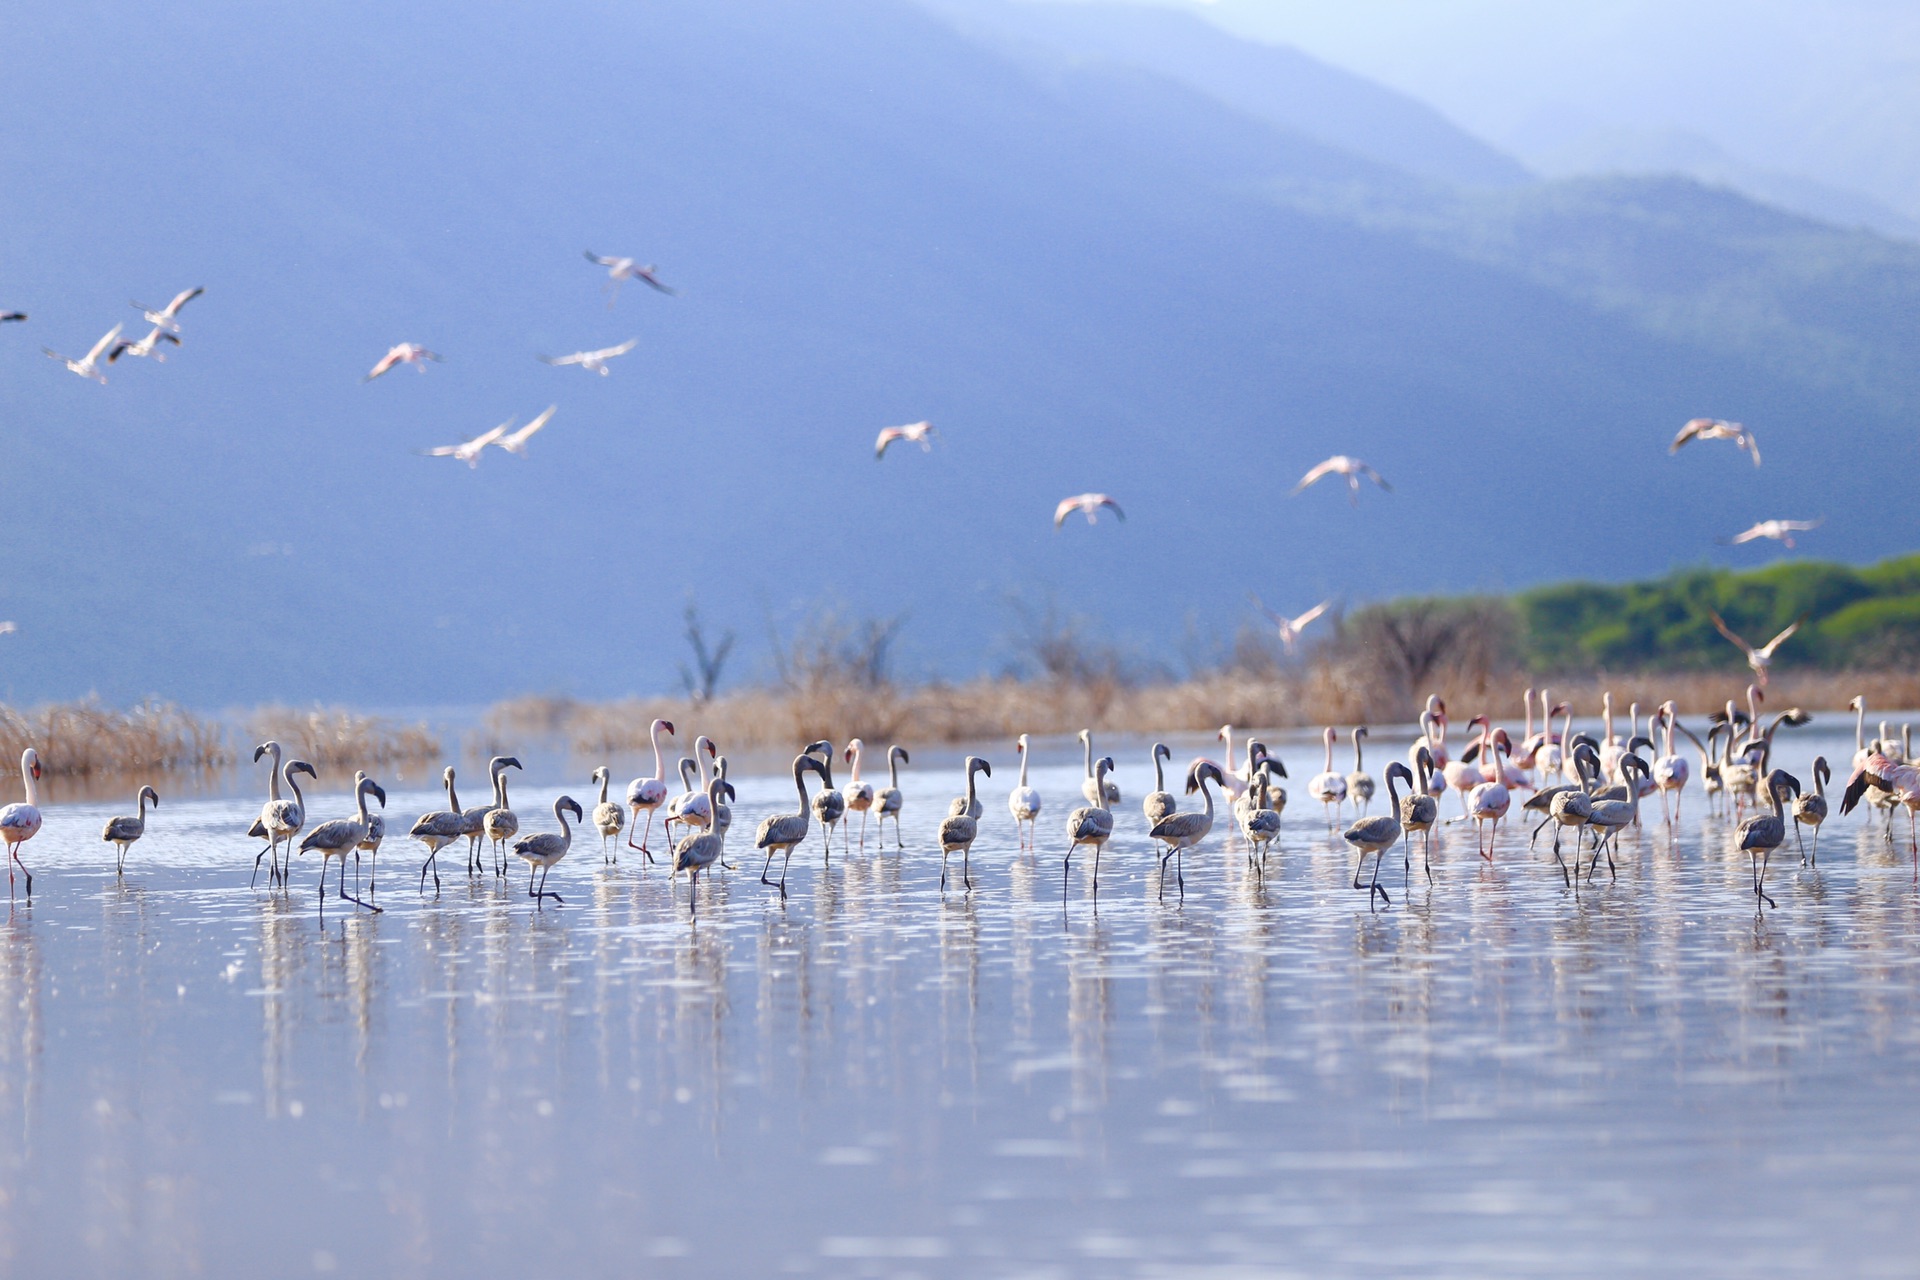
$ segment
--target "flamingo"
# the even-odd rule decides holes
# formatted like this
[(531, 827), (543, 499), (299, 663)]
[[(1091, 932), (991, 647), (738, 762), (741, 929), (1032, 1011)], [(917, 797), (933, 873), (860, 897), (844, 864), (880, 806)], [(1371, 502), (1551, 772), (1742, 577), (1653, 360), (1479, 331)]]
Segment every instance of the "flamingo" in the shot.
[(845, 797), (833, 784), (831, 776), (831, 762), (833, 754), (830, 742), (822, 740), (810, 745), (806, 750), (819, 756), (827, 767), (823, 772), (823, 787), (812, 797), (813, 816), (821, 825), (826, 857), (830, 861), (832, 830), (843, 820), (846, 809)]
[(1301, 633), (1306, 627), (1325, 613), (1333, 603), (1332, 599), (1325, 600), (1305, 612), (1291, 618), (1283, 616), (1266, 607), (1259, 598), (1250, 594), (1249, 598), (1257, 609), (1273, 624), (1286, 652), (1292, 654)]
[(138, 302), (129, 303), (135, 308), (142, 311), (144, 320), (155, 327), (157, 331), (163, 331), (169, 334), (177, 334), (179, 330), (178, 316), (185, 304), (204, 293), (204, 288), (197, 287), (179, 292), (166, 307), (156, 310)]
[[(671, 737), (676, 731), (671, 721), (656, 718), (652, 722), (649, 734), (655, 761), (655, 770), (651, 777), (636, 779), (629, 783), (626, 794), (626, 804), (632, 816), (627, 833), (627, 846), (641, 851), (650, 864), (653, 860), (647, 845), (653, 814), (666, 802), (668, 795), (660, 746), (660, 735), (663, 730)], [(638, 824), (641, 812), (647, 813), (647, 822), (640, 845), (633, 844), (630, 825)]]
[(1766, 645), (1757, 648), (1749, 644), (1731, 630), (1717, 612), (1709, 610), (1710, 617), (1716, 627), (1724, 637), (1744, 651), (1749, 667), (1755, 674), (1762, 689), (1767, 684), (1770, 665), (1778, 648), (1806, 622), (1807, 616), (1803, 615), (1772, 638)]
[[(691, 834), (675, 846), (672, 876), (685, 869), (689, 875), (689, 911), (691, 920), (697, 913), (698, 880), (703, 871), (723, 857), (726, 826), (716, 821), (711, 830)], [(708, 784), (709, 807), (717, 815), (725, 810), (721, 799), (729, 787), (722, 776), (715, 776)]]
[(1085, 775), (1081, 788), (1083, 796), (1089, 805), (1099, 807), (1108, 807), (1121, 802), (1122, 797), (1118, 785), (1110, 781), (1100, 782), (1095, 779), (1090, 730), (1082, 729), (1077, 736), (1083, 745), (1085, 760)]
[(431, 869), (438, 892), (440, 885), (437, 870), (437, 853), (466, 834), (465, 818), (459, 805), (455, 785), (455, 770), (451, 765), (443, 769), (443, 780), (447, 794), (447, 809), (422, 814), (409, 831), (410, 837), (426, 845), (429, 851), (427, 859), (423, 863), (420, 878), (420, 887), (423, 892), (426, 875)]
[(593, 824), (603, 839), (603, 864), (617, 864), (617, 856), (610, 854), (609, 842), (624, 831), (626, 825), (625, 814), (621, 805), (609, 800), (610, 770), (605, 766), (599, 766), (593, 772), (591, 781), (599, 786), (598, 800), (593, 811)]
[(182, 344), (177, 336), (156, 325), (145, 337), (137, 341), (122, 339), (113, 345), (107, 356), (108, 364), (116, 363), (121, 356), (130, 356), (153, 359), (158, 363), (166, 362), (166, 355), (158, 349), (159, 344), (166, 343), (177, 347)]
[(990, 763), (980, 757), (970, 756), (965, 760), (966, 782), (965, 804), (962, 812), (950, 815), (941, 822), (938, 835), (943, 854), (940, 888), (944, 894), (947, 881), (947, 863), (951, 852), (957, 849), (963, 852), (963, 884), (971, 893), (970, 866), (970, 851), (978, 833), (978, 818), (973, 814), (977, 804), (976, 773), (984, 773), (991, 778)]
[(809, 827), (811, 807), (805, 784), (804, 772), (810, 769), (820, 774), (824, 782), (828, 775), (826, 763), (809, 751), (796, 756), (792, 766), (792, 775), (799, 798), (798, 810), (791, 814), (776, 813), (762, 820), (757, 830), (755, 848), (767, 851), (761, 879), (763, 885), (774, 885), (766, 877), (775, 852), (784, 853), (782, 877), (778, 883), (782, 898), (786, 898), (785, 877), (793, 849), (805, 840)]
[(0, 323), (13, 322), (25, 322), (29, 318), (27, 313), (16, 311), (2, 311), (0, 315)]
[(513, 423), (509, 421), (459, 444), (442, 446), (420, 451), (422, 456), (449, 457), (466, 462), (471, 469), (476, 469), (485, 448), (499, 441)]
[(1325, 758), (1323, 771), (1308, 780), (1307, 789), (1311, 797), (1322, 802), (1326, 812), (1328, 831), (1332, 831), (1338, 806), (1345, 801), (1347, 793), (1347, 782), (1346, 777), (1334, 770), (1332, 754), (1338, 732), (1330, 726), (1323, 730)]
[(371, 779), (360, 776), (355, 787), (356, 813), (353, 817), (329, 821), (314, 828), (300, 843), (299, 852), (317, 851), (321, 853), (322, 870), (318, 885), (319, 912), (324, 920), (325, 886), (328, 862), (336, 857), (340, 860), (338, 897), (377, 913), (382, 909), (345, 892), (344, 883), (346, 860), (367, 836), (370, 824), (367, 796), (377, 795), (384, 807), (386, 800), (385, 791)]
[(1476, 838), (1478, 851), (1490, 864), (1493, 860), (1493, 845), (1497, 837), (1499, 821), (1506, 816), (1511, 804), (1511, 793), (1499, 774), (1498, 753), (1490, 721), (1487, 717), (1478, 717), (1483, 729), (1480, 750), (1483, 759), (1491, 755), (1495, 779), (1476, 783), (1464, 797), (1466, 812), (1477, 824)]
[(103, 830), (102, 840), (118, 847), (117, 875), (124, 875), (124, 861), (130, 846), (141, 838), (145, 831), (147, 805), (150, 799), (155, 808), (159, 808), (160, 796), (150, 785), (143, 785), (136, 794), (138, 811), (136, 816), (121, 816), (110, 819)]
[[(1603, 848), (1606, 853), (1611, 875), (1617, 874), (1612, 850), (1617, 833), (1626, 826), (1637, 823), (1641, 789), (1638, 783), (1648, 775), (1649, 767), (1644, 759), (1635, 753), (1629, 753), (1622, 761), (1621, 772), (1625, 782), (1625, 799), (1600, 799), (1592, 802), (1588, 816), (1588, 825), (1596, 834), (1592, 858), (1587, 875), (1590, 880)], [(1637, 743), (1648, 740), (1636, 738)]]
[(677, 291), (659, 280), (656, 273), (658, 268), (652, 264), (641, 264), (635, 259), (628, 257), (603, 257), (587, 249), (584, 256), (591, 262), (608, 268), (609, 288), (608, 308), (611, 308), (622, 283), (630, 279), (640, 280), (654, 290), (671, 296)]
[[(1675, 751), (1675, 735), (1677, 728), (1677, 705), (1669, 699), (1656, 710), (1656, 717), (1664, 723), (1662, 751), (1651, 767), (1652, 780), (1661, 793), (1663, 814), (1669, 826), (1678, 820), (1680, 803), (1691, 772), (1687, 760)], [(1672, 810), (1668, 813), (1669, 795), (1672, 799)]]
[[(1113, 813), (1105, 805), (1095, 804), (1074, 809), (1069, 816), (1067, 826), (1069, 845), (1063, 861), (1063, 908), (1066, 901), (1070, 874), (1071, 857), (1074, 849), (1082, 845), (1091, 845), (1095, 851), (1090, 890), (1097, 898), (1099, 859), (1105, 844), (1111, 837), (1113, 829)], [(1096, 766), (1096, 781), (1103, 784), (1106, 774), (1115, 766), (1112, 757), (1103, 757)], [(1024, 782), (1025, 755), (1022, 751), (1022, 777)], [(1037, 793), (1035, 815), (1037, 811)]]
[(1273, 841), (1278, 838), (1281, 828), (1281, 814), (1270, 805), (1271, 768), (1276, 762), (1264, 759), (1256, 773), (1252, 793), (1254, 804), (1241, 817), (1241, 830), (1249, 845), (1248, 861), (1263, 880), (1265, 859)]
[(1815, 831), (1811, 865), (1817, 868), (1818, 832), (1828, 815), (1828, 804), (1824, 790), (1831, 776), (1830, 767), (1824, 756), (1818, 756), (1813, 761), (1812, 770), (1815, 786), (1814, 794), (1797, 796), (1793, 805), (1796, 838), (1801, 850), (1802, 865), (1808, 865), (1809, 860), (1801, 831), (1802, 827), (1810, 827)]
[(25, 801), (9, 804), (0, 810), (0, 839), (6, 843), (9, 867), (10, 900), (13, 894), (15, 865), (25, 877), (25, 896), (31, 902), (33, 877), (21, 860), (18, 849), (39, 831), (42, 825), (42, 816), (37, 806), (37, 784), (43, 773), (37, 752), (30, 747), (23, 750), (20, 761)]
[(68, 370), (80, 376), (93, 380), (102, 385), (106, 385), (107, 379), (98, 367), (99, 360), (119, 338), (123, 329), (122, 325), (117, 324), (105, 335), (79, 360), (70, 359), (49, 348), (42, 348), (47, 357), (62, 361)]
[(442, 357), (419, 344), (410, 342), (403, 342), (392, 347), (376, 364), (363, 381), (369, 382), (382, 376), (400, 364), (413, 364), (419, 372), (425, 373), (425, 361), (441, 362)]
[(1438, 804), (1428, 787), (1428, 779), (1433, 771), (1433, 761), (1429, 749), (1422, 747), (1417, 750), (1416, 761), (1418, 777), (1408, 795), (1399, 800), (1398, 814), (1407, 843), (1403, 850), (1403, 872), (1410, 887), (1410, 836), (1417, 831), (1423, 834), (1423, 864), (1430, 886), (1434, 883), (1431, 868), (1432, 831), (1438, 816)]
[(557, 406), (551, 404), (548, 408), (524, 426), (491, 442), (507, 452), (525, 456), (528, 440), (545, 426), (555, 413)]
[(1764, 879), (1771, 852), (1784, 842), (1785, 830), (1784, 812), (1787, 796), (1799, 794), (1801, 788), (1799, 782), (1784, 771), (1774, 769), (1766, 778), (1766, 789), (1773, 806), (1771, 813), (1759, 813), (1744, 819), (1737, 831), (1736, 848), (1748, 853), (1753, 871), (1753, 884), (1757, 907), (1761, 901), (1771, 907), (1777, 904), (1764, 892)]
[(878, 811), (876, 822), (877, 832), (883, 842), (885, 821), (890, 815), (896, 824), (896, 849), (904, 849), (900, 828), (900, 815), (904, 801), (903, 792), (899, 786), (898, 767), (899, 763), (911, 763), (906, 749), (894, 744), (888, 751), (889, 785), (875, 794), (875, 807)]
[(930, 452), (932, 438), (936, 433), (930, 421), (921, 421), (915, 423), (881, 429), (876, 440), (875, 451), (876, 461), (883, 459), (889, 447), (899, 441), (919, 444), (924, 452)]
[[(573, 834), (566, 815), (571, 811), (576, 821), (584, 822), (582, 807), (571, 797), (563, 795), (554, 800), (552, 810), (561, 829), (559, 833), (539, 833), (519, 839), (513, 845), (512, 852), (529, 864), (528, 896), (534, 899), (537, 907), (544, 905), (544, 900), (551, 897), (558, 905), (565, 905), (560, 893), (546, 890), (545, 886), (552, 867), (565, 857), (570, 850)], [(538, 890), (534, 886), (533, 871), (537, 867), (541, 872)], [(606, 770), (597, 770), (602, 776), (603, 786)], [(619, 816), (615, 805), (615, 819)]]
[(1749, 455), (1755, 468), (1761, 466), (1761, 458), (1754, 435), (1741, 424), (1724, 420), (1699, 417), (1685, 423), (1670, 445), (1670, 454), (1677, 453), (1682, 446), (1692, 441), (1729, 440)]
[(469, 858), (467, 869), (469, 877), (481, 868), (480, 845), (487, 833), (486, 819), (496, 806), (504, 805), (502, 775), (506, 768), (523, 768), (516, 757), (496, 756), (490, 759), (488, 769), (493, 796), (492, 803), (467, 809), (461, 812), (461, 830), (469, 839)]
[(1057, 504), (1052, 522), (1057, 531), (1068, 516), (1076, 510), (1084, 514), (1089, 524), (1097, 524), (1096, 512), (1102, 507), (1111, 509), (1117, 518), (1124, 522), (1124, 513), (1112, 497), (1103, 493), (1088, 492), (1063, 499)]
[[(1019, 771), (1017, 783), (1010, 793), (1008, 805), (1016, 824), (1016, 833), (1022, 849), (1032, 846), (1038, 818), (1042, 810), (1042, 799), (1038, 790), (1028, 785), (1029, 735), (1022, 733), (1017, 740), (1016, 748), (1019, 758)], [(1098, 811), (1108, 813), (1107, 830), (1111, 834), (1111, 813), (1101, 804)], [(1097, 775), (1103, 789), (1105, 769)], [(1075, 817), (1089, 810), (1075, 810)], [(1074, 824), (1071, 817), (1068, 825), (1071, 830)]]
[(1795, 533), (1809, 531), (1818, 527), (1824, 523), (1824, 517), (1808, 520), (1790, 520), (1774, 519), (1759, 521), (1740, 533), (1718, 540), (1723, 545), (1738, 545), (1764, 538), (1779, 541), (1788, 549), (1796, 547)]
[(1154, 743), (1153, 754), (1155, 778), (1154, 790), (1143, 798), (1143, 813), (1150, 827), (1177, 811), (1177, 799), (1164, 789), (1163, 763), (1171, 759), (1171, 749), (1164, 743)]
[(876, 792), (872, 784), (862, 780), (859, 775), (865, 746), (859, 738), (853, 738), (849, 742), (843, 756), (850, 768), (849, 782), (843, 792), (848, 809), (859, 812), (862, 817), (860, 829), (860, 849), (864, 854), (864, 838), (868, 817), (875, 803)]
[[(1920, 767), (1898, 762), (1876, 750), (1853, 774), (1844, 793), (1841, 808), (1842, 815), (1849, 814), (1869, 787), (1888, 793), (1895, 804), (1904, 805), (1909, 813), (1911, 845), (1915, 862), (1915, 878), (1920, 881), (1920, 837), (1915, 837), (1915, 811), (1920, 808)], [(1891, 828), (1891, 810), (1889, 810), (1889, 832)], [(5, 821), (0, 815), (0, 825)]]
[(1219, 783), (1223, 772), (1215, 762), (1202, 760), (1189, 772), (1186, 790), (1189, 795), (1199, 792), (1204, 806), (1202, 810), (1174, 813), (1153, 826), (1148, 833), (1150, 838), (1167, 846), (1160, 859), (1160, 876), (1159, 897), (1164, 900), (1164, 874), (1168, 860), (1176, 859), (1176, 874), (1180, 900), (1184, 903), (1184, 849), (1198, 845), (1211, 830), (1214, 820), (1214, 799), (1206, 785), (1208, 781)]
[(1360, 459), (1344, 455), (1334, 455), (1311, 468), (1291, 492), (1296, 495), (1330, 475), (1339, 475), (1345, 479), (1350, 489), (1350, 504), (1357, 507), (1361, 478), (1369, 479), (1384, 491), (1391, 492), (1391, 486), (1373, 467)]
[(1348, 795), (1356, 805), (1363, 818), (1375, 793), (1375, 782), (1365, 770), (1362, 755), (1362, 742), (1371, 732), (1366, 726), (1357, 726), (1351, 731), (1355, 763), (1354, 768), (1346, 777)]
[[(1390, 905), (1390, 897), (1387, 890), (1378, 883), (1379, 867), (1385, 851), (1402, 838), (1403, 830), (1399, 817), (1400, 799), (1394, 783), (1404, 780), (1411, 789), (1415, 779), (1405, 764), (1395, 761), (1389, 764), (1385, 774), (1389, 797), (1389, 812), (1375, 817), (1357, 820), (1342, 833), (1342, 838), (1356, 849), (1358, 854), (1353, 889), (1368, 888), (1370, 909), (1376, 894)], [(1363, 885), (1360, 880), (1360, 873), (1368, 853), (1375, 855), (1375, 867), (1371, 884)]]
[[(1461, 800), (1463, 816), (1471, 818), (1471, 813), (1468, 807), (1468, 795), (1474, 787), (1484, 782), (1486, 778), (1480, 767), (1464, 757), (1459, 760), (1451, 760), (1442, 766), (1442, 775), (1446, 785), (1458, 794)], [(1490, 729), (1490, 718), (1484, 715), (1477, 715), (1468, 722), (1469, 731), (1477, 726)]]
[(611, 373), (607, 361), (632, 351), (637, 345), (638, 339), (634, 338), (616, 346), (589, 351), (582, 351), (561, 357), (536, 356), (538, 360), (551, 366), (562, 367), (576, 365), (588, 372), (596, 373), (604, 377)]

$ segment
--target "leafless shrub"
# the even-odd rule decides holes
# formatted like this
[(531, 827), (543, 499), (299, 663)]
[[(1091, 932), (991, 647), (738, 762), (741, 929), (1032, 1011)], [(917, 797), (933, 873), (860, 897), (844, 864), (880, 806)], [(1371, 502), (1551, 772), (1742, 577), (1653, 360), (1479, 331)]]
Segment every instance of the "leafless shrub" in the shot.
[(714, 696), (726, 663), (735, 645), (735, 634), (728, 630), (715, 644), (709, 645), (696, 605), (690, 600), (684, 610), (685, 635), (693, 655), (694, 667), (690, 670), (684, 663), (680, 668), (682, 686), (695, 704), (710, 702)]

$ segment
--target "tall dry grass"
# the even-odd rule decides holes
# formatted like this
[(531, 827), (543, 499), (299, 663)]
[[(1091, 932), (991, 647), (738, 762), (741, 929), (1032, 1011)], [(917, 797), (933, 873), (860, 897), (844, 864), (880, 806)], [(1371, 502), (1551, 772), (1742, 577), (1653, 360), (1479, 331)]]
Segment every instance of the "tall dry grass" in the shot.
[(0, 770), (10, 776), (18, 773), (18, 760), (25, 747), (35, 748), (45, 774), (74, 777), (140, 771), (217, 767), (231, 762), (233, 757), (223, 727), (169, 703), (147, 701), (125, 710), (107, 708), (90, 699), (81, 702), (48, 705), (27, 710), (0, 705)]
[[(1138, 685), (998, 678), (953, 685), (812, 688), (804, 691), (750, 689), (701, 702), (671, 698), (592, 703), (550, 698), (522, 698), (497, 705), (485, 719), (489, 742), (502, 748), (533, 737), (560, 738), (576, 753), (595, 755), (645, 750), (655, 716), (692, 726), (735, 749), (783, 748), (819, 738), (957, 743), (1030, 733), (1208, 731), (1224, 723), (1267, 728), (1412, 721), (1425, 701), (1334, 662), (1271, 675), (1219, 672), (1186, 681)], [(1732, 698), (1743, 704), (1746, 681), (1724, 675), (1700, 674), (1548, 677), (1451, 670), (1434, 672), (1426, 691), (1440, 694), (1458, 719), (1483, 710), (1507, 722), (1520, 720), (1522, 689), (1547, 687), (1583, 715), (1598, 714), (1602, 693), (1610, 690), (1621, 713), (1635, 700), (1645, 708), (1672, 698), (1683, 715), (1702, 716)], [(1768, 687), (1767, 706), (1832, 712), (1860, 693), (1875, 707), (1920, 708), (1920, 675), (1897, 672), (1784, 672)]]
[(362, 715), (342, 708), (317, 708), (306, 710), (274, 706), (257, 709), (247, 720), (247, 729), (256, 741), (272, 739), (282, 743), (290, 757), (303, 758), (316, 765), (363, 768), (439, 757), (443, 744), (424, 724), (408, 724), (377, 716)]

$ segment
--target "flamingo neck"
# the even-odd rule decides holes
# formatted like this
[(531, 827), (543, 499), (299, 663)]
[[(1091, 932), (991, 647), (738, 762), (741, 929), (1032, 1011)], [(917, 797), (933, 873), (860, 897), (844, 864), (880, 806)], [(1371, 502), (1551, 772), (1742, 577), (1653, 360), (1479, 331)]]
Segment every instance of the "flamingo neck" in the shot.
[(1019, 752), (1020, 758), (1020, 768), (1017, 786), (1023, 789), (1028, 786), (1028, 765), (1029, 753), (1026, 747), (1022, 746)]
[(655, 762), (655, 773), (652, 777), (654, 781), (664, 782), (664, 768), (659, 737), (660, 725), (657, 720), (651, 727), (650, 735)]

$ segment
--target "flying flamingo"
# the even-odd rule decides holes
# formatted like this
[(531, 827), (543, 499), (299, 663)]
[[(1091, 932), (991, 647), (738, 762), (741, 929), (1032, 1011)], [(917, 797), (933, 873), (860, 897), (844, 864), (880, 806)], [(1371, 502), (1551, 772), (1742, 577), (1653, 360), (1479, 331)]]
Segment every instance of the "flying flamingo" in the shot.
[(24, 322), (29, 318), (27, 313), (15, 311), (0, 312), (0, 323), (11, 322)]
[(392, 346), (363, 380), (369, 382), (383, 375), (399, 364), (414, 364), (420, 373), (425, 371), (423, 361), (441, 362), (442, 357), (417, 343), (405, 342)]
[(471, 469), (477, 469), (479, 460), (486, 447), (499, 441), (511, 424), (511, 420), (478, 436), (456, 445), (441, 446), (421, 451), (423, 456), (450, 457), (466, 462)]
[(1778, 647), (1794, 634), (1806, 620), (1805, 614), (1775, 636), (1764, 646), (1756, 648), (1745, 641), (1730, 629), (1717, 613), (1710, 610), (1709, 614), (1716, 627), (1724, 637), (1744, 651), (1750, 668), (1756, 675), (1760, 686), (1764, 688), (1767, 684), (1769, 667)]
[(1795, 547), (1794, 533), (1812, 530), (1824, 523), (1824, 517), (1808, 521), (1788, 520), (1770, 520), (1760, 521), (1738, 534), (1719, 540), (1723, 545), (1738, 545), (1764, 538), (1780, 541), (1787, 548)]
[(1110, 508), (1120, 520), (1125, 521), (1124, 513), (1112, 497), (1103, 493), (1090, 492), (1066, 498), (1060, 501), (1055, 510), (1053, 521), (1056, 530), (1060, 528), (1067, 516), (1077, 510), (1085, 515), (1089, 524), (1097, 524), (1096, 513), (1101, 507)]
[(1693, 440), (1730, 440), (1740, 449), (1748, 453), (1755, 468), (1761, 466), (1761, 458), (1754, 435), (1740, 423), (1702, 417), (1689, 420), (1680, 430), (1670, 446), (1670, 454), (1675, 453), (1684, 445)]
[(113, 346), (107, 357), (108, 363), (114, 363), (124, 355), (153, 359), (157, 362), (165, 363), (166, 355), (157, 349), (160, 343), (168, 343), (178, 347), (181, 343), (179, 337), (156, 324), (145, 337), (137, 341), (122, 339)]
[(1291, 618), (1280, 615), (1268, 608), (1255, 596), (1248, 595), (1254, 605), (1275, 625), (1286, 652), (1292, 653), (1302, 631), (1331, 607), (1332, 599), (1326, 600), (1303, 613)]
[(180, 311), (185, 304), (204, 293), (204, 288), (197, 287), (178, 293), (165, 308), (156, 310), (138, 302), (129, 304), (143, 312), (143, 317), (148, 323), (165, 332), (177, 334), (179, 330), (178, 317)]
[(931, 439), (936, 433), (931, 423), (925, 420), (903, 426), (889, 427), (880, 431), (876, 441), (876, 460), (882, 459), (891, 444), (903, 440), (912, 443), (918, 443), (925, 452), (931, 452)]
[(1391, 492), (1391, 486), (1375, 469), (1362, 460), (1344, 455), (1335, 455), (1318, 464), (1308, 471), (1291, 493), (1297, 494), (1329, 475), (1343, 476), (1350, 487), (1350, 504), (1356, 506), (1362, 477), (1369, 479), (1385, 491)]
[(609, 286), (608, 308), (612, 307), (621, 284), (630, 279), (640, 280), (655, 290), (672, 296), (676, 291), (659, 280), (656, 274), (657, 268), (652, 264), (641, 264), (635, 259), (628, 257), (604, 257), (587, 250), (584, 256), (591, 262), (608, 268)]
[(49, 348), (42, 348), (47, 356), (62, 361), (67, 369), (78, 375), (105, 385), (108, 380), (98, 368), (98, 360), (119, 339), (123, 326), (118, 324), (97, 342), (85, 356), (78, 360), (69, 359)]
[(523, 427), (492, 442), (508, 452), (525, 456), (527, 442), (532, 436), (543, 428), (555, 413), (557, 406), (551, 406)]
[(606, 361), (630, 352), (639, 342), (635, 337), (617, 346), (589, 351), (583, 351), (556, 358), (541, 356), (536, 357), (542, 362), (557, 367), (577, 365), (586, 371), (608, 376), (610, 372)]

